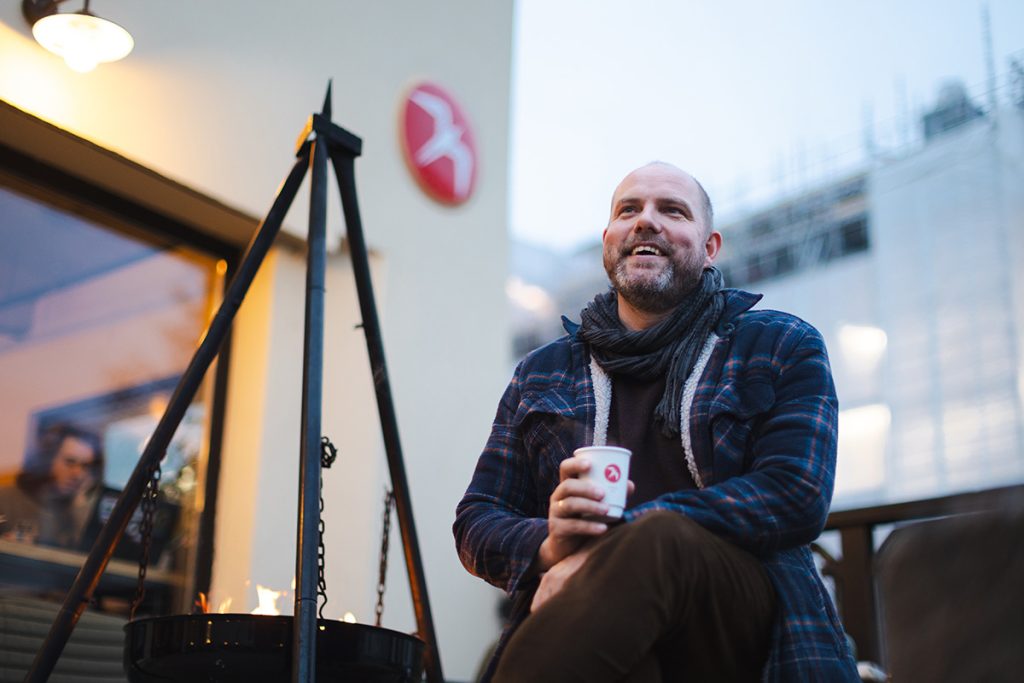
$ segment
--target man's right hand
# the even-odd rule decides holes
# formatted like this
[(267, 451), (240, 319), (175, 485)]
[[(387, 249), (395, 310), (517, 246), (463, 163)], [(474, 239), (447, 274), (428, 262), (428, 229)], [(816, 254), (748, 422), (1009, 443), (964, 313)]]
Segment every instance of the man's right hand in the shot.
[(548, 535), (538, 550), (536, 566), (538, 571), (546, 571), (578, 549), (586, 539), (604, 534), (608, 527), (605, 523), (581, 519), (584, 514), (605, 515), (609, 507), (601, 501), (605, 493), (600, 488), (577, 478), (581, 474), (589, 470), (590, 462), (586, 458), (570, 457), (560, 463), (560, 483), (549, 498), (548, 525)]

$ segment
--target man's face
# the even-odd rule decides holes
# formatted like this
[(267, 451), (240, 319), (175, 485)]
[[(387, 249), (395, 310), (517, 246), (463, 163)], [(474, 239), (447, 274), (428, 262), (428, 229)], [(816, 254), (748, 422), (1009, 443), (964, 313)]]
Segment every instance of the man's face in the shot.
[(619, 296), (636, 309), (653, 313), (662, 313), (676, 306), (684, 295), (697, 285), (704, 269), (712, 264), (720, 244), (720, 235), (714, 232), (707, 234), (700, 191), (692, 177), (670, 165), (652, 164), (633, 171), (620, 184), (614, 193), (609, 223), (603, 235), (603, 256), (605, 269)]
[(91, 482), (90, 469), (96, 459), (96, 453), (88, 442), (68, 435), (62, 442), (55, 456), (51, 466), (51, 473), (53, 484), (60, 493), (66, 495), (72, 495), (84, 486)]

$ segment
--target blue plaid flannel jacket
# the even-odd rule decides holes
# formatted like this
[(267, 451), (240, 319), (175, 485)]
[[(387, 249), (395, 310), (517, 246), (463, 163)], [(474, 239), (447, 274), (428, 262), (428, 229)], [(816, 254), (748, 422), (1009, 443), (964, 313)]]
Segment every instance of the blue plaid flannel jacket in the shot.
[[(691, 444), (704, 489), (677, 491), (625, 511), (627, 523), (654, 509), (677, 511), (760, 558), (776, 589), (778, 609), (772, 650), (765, 669), (765, 681), (859, 681), (855, 665), (830, 598), (820, 580), (808, 546), (821, 532), (829, 510), (835, 470), (838, 407), (824, 342), (815, 328), (792, 315), (766, 310), (749, 311), (761, 296), (727, 289), (727, 305), (715, 332), (720, 336), (700, 380), (690, 414)], [(454, 532), (461, 561), (470, 572), (507, 591), (513, 599), (513, 615), (497, 651), (496, 658), (513, 629), (526, 617), (537, 580), (528, 570), (547, 531), (548, 498), (559, 482), (559, 463), (593, 438), (595, 403), (586, 344), (574, 338), (575, 326), (569, 325), (570, 334), (531, 353), (521, 362), (498, 407), (491, 434), (466, 493), (457, 508)]]

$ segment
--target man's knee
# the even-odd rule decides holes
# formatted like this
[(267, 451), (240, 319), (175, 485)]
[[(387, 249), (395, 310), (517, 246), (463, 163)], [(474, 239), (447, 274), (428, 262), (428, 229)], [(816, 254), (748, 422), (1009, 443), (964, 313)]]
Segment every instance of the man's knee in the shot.
[(687, 545), (703, 543), (714, 539), (713, 535), (695, 522), (687, 517), (678, 513), (662, 510), (657, 510), (644, 514), (630, 525), (632, 534), (642, 539), (647, 539), (661, 543), (669, 542)]
[[(685, 516), (671, 511), (653, 511), (642, 516), (627, 526), (623, 531), (625, 538), (624, 551), (649, 563), (678, 572), (683, 572), (696, 579), (724, 562), (731, 562), (740, 551), (719, 537)], [(739, 560), (745, 563), (746, 557)]]

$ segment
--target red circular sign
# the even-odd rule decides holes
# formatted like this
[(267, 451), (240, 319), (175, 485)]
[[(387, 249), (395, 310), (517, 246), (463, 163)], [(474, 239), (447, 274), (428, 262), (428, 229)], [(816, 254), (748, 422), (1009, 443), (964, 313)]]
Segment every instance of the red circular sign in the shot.
[(475, 186), (477, 166), (477, 152), (471, 127), (462, 109), (450, 94), (435, 84), (421, 82), (410, 91), (403, 104), (401, 116), (401, 138), (404, 156), (412, 174), (423, 189), (435, 199), (446, 204), (457, 205), (466, 201), (471, 195)]
[(620, 468), (614, 464), (609, 464), (604, 471), (605, 478), (610, 482), (614, 483), (620, 480), (621, 474)]

